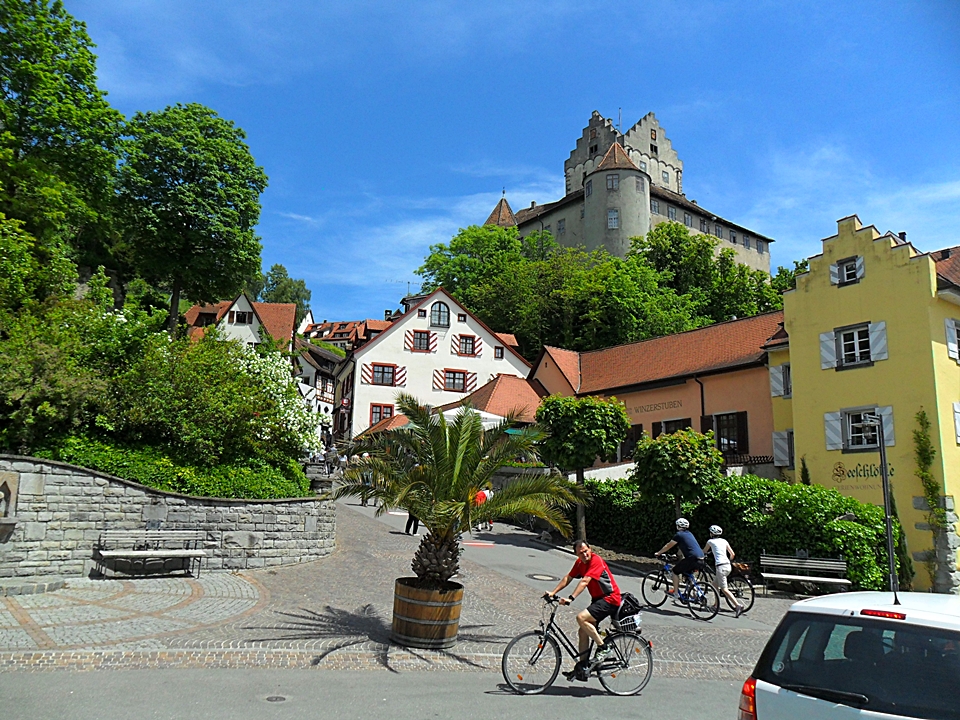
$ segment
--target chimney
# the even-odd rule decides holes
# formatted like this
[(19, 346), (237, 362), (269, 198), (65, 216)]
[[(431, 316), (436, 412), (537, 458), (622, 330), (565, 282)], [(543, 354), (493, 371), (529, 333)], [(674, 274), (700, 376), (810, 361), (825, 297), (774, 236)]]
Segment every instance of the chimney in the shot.
[(390, 321), (392, 316), (392, 312), (389, 308), (384, 311), (384, 320), (386, 321)]
[(941, 260), (948, 259), (951, 255), (951, 249), (945, 249), (941, 251), (940, 258)]
[(536, 203), (535, 201), (531, 201), (531, 206), (530, 204), (531, 209), (536, 207)]
[(907, 233), (904, 231), (902, 231), (898, 233), (898, 237), (900, 238), (901, 242), (906, 242), (907, 240)]

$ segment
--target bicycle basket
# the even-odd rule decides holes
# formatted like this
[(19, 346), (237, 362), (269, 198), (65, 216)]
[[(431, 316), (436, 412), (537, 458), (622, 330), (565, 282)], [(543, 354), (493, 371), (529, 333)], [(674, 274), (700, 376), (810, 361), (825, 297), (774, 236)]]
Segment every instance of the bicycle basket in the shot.
[(749, 563), (741, 562), (733, 562), (732, 565), (734, 569), (747, 576), (750, 572), (751, 568)]
[(635, 632), (639, 631), (641, 623), (641, 613), (638, 612), (632, 615), (621, 617), (617, 624), (620, 631), (627, 632)]

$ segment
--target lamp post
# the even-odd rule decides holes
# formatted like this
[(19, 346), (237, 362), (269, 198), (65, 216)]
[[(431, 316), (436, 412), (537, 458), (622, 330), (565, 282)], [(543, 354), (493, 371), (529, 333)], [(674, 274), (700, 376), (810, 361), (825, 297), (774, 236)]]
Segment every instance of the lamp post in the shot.
[(885, 448), (883, 424), (883, 417), (878, 413), (876, 414), (863, 416), (863, 424), (869, 427), (876, 428), (880, 458), (880, 465), (884, 504), (887, 547), (888, 553), (889, 577), (890, 588), (895, 597), (895, 604), (900, 604), (895, 595), (899, 592), (899, 587), (894, 550), (894, 543), (892, 525), (891, 500)]

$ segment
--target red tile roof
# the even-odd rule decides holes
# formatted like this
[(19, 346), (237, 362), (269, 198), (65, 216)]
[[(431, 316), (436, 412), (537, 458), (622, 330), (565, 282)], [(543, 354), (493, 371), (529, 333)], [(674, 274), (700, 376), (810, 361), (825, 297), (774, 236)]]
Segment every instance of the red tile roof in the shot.
[(465, 403), (472, 405), (475, 409), (504, 417), (513, 411), (519, 421), (525, 423), (533, 423), (542, 397), (546, 396), (547, 392), (539, 382), (511, 375), (499, 374), (492, 380), (461, 400), (439, 407), (441, 411), (456, 408)]
[(577, 352), (550, 346), (544, 346), (543, 351), (552, 358), (558, 368), (567, 380), (574, 392), (578, 392), (581, 384), (581, 354)]
[(222, 301), (214, 304), (202, 305), (193, 305), (185, 314), (185, 319), (188, 326), (194, 326), (200, 314), (214, 314), (218, 323), (228, 309), (233, 303), (233, 301)]
[(582, 381), (579, 394), (595, 393), (651, 382), (762, 364), (766, 355), (762, 346), (777, 332), (779, 324), (783, 322), (783, 311), (777, 311), (752, 317), (719, 323), (695, 330), (625, 345), (580, 354)]
[(596, 171), (616, 169), (626, 169), (640, 171), (636, 165), (629, 157), (624, 149), (619, 142), (615, 142), (610, 147), (596, 169)]
[(502, 227), (513, 227), (517, 224), (515, 216), (510, 206), (505, 197), (502, 197), (490, 215), (484, 223), (484, 225), (494, 225)]
[(941, 278), (954, 285), (960, 287), (960, 247), (952, 247), (930, 253), (935, 262), (936, 266), (937, 275)]
[(385, 418), (372, 425), (360, 433), (357, 437), (378, 432), (390, 430), (405, 426), (408, 422), (407, 417), (403, 414), (398, 414), (393, 416)]
[(513, 348), (518, 348), (519, 344), (514, 334), (510, 333), (494, 333), (496, 336), (498, 338), (506, 345)]
[(266, 331), (273, 339), (291, 342), (296, 332), (296, 311), (297, 307), (295, 303), (262, 303), (254, 302), (252, 304)]

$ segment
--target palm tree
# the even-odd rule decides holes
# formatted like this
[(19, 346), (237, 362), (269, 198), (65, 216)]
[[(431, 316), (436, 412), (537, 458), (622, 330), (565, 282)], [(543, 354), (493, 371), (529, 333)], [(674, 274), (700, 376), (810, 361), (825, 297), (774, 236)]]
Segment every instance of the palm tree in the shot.
[(334, 492), (334, 497), (365, 495), (379, 499), (378, 516), (393, 506), (414, 514), (427, 529), (411, 564), (420, 588), (442, 590), (459, 570), (460, 533), (481, 522), (524, 514), (539, 517), (568, 537), (572, 531), (565, 510), (583, 499), (577, 487), (559, 474), (521, 475), (482, 504), (476, 504), (476, 493), (489, 486), (492, 476), (508, 462), (519, 459), (528, 460), (536, 458), (535, 445), (543, 436), (537, 429), (516, 429), (517, 422), (511, 415), (495, 427), (484, 431), (479, 414), (466, 404), (451, 421), (418, 402), (412, 395), (400, 394), (396, 405), (409, 421), (406, 426), (358, 438), (350, 452), (370, 454), (348, 468), (342, 485)]

